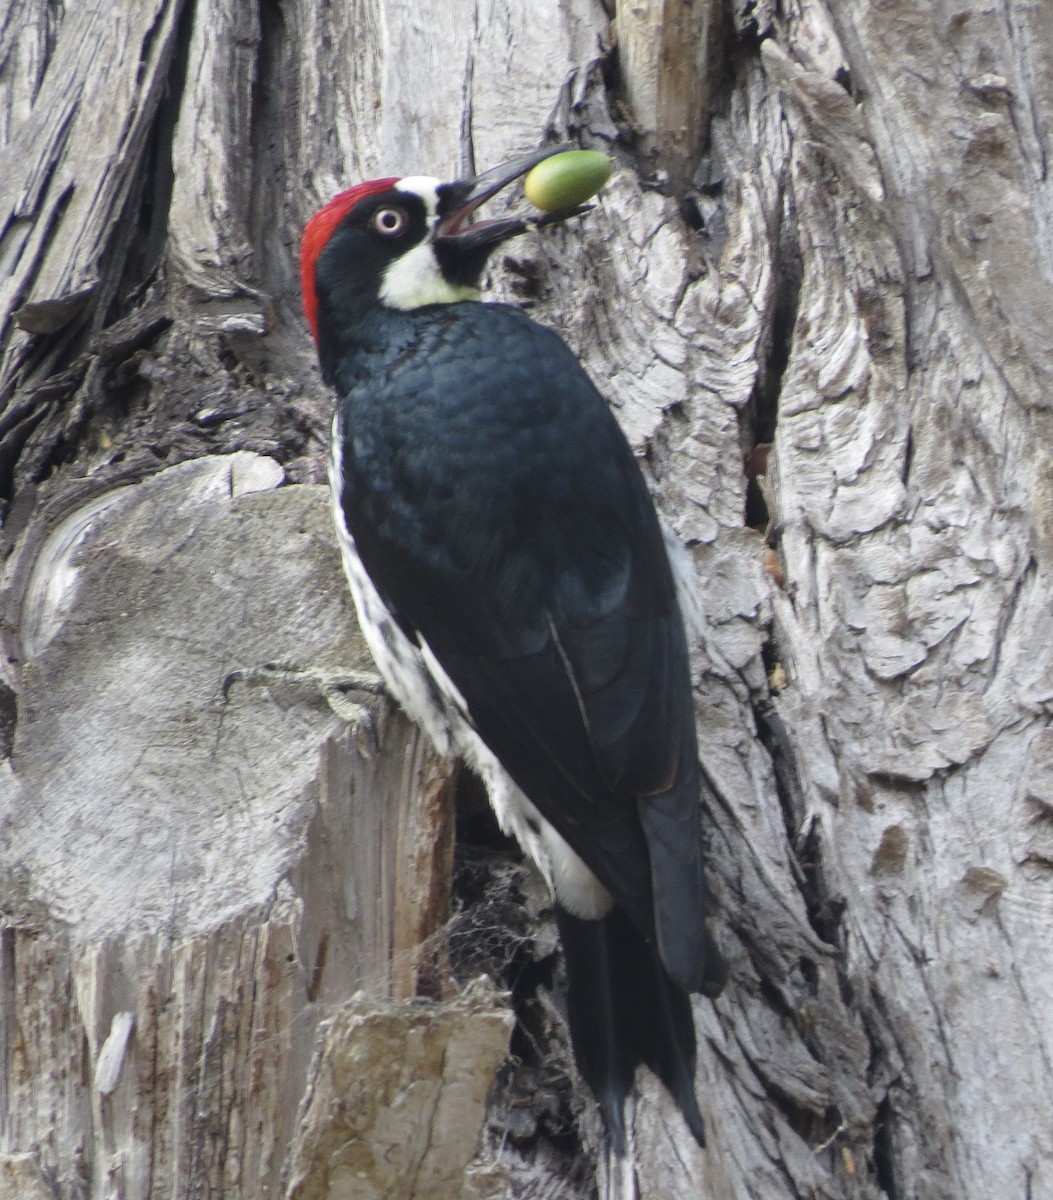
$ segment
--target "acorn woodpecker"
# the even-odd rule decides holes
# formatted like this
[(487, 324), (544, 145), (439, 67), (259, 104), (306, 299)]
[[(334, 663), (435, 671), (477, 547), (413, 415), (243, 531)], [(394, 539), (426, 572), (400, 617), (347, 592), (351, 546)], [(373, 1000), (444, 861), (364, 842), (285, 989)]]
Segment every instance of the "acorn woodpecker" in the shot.
[(474, 178), (447, 183), (428, 177), (384, 178), (344, 190), (310, 219), (302, 241), (303, 300), (325, 379), (338, 394), (329, 473), (343, 562), (366, 639), (393, 695), (443, 752), (460, 755), (483, 780), (501, 826), (516, 837), (551, 886), (567, 966), (569, 1027), (577, 1064), (600, 1105), (615, 1154), (626, 1154), (625, 1107), (638, 1065), (647, 1065), (665, 1084), (700, 1144), (705, 1134), (694, 1091), (696, 1045), (689, 993), (718, 994), (726, 969), (705, 924), (707, 901), (701, 856), (700, 787), (687, 642), (663, 531), (634, 456), (607, 404), (564, 341), (511, 305), (479, 302), (480, 281), (491, 251), (522, 231), (582, 213), (583, 207), (530, 217), (473, 220), (481, 203), (564, 146), (532, 154)]

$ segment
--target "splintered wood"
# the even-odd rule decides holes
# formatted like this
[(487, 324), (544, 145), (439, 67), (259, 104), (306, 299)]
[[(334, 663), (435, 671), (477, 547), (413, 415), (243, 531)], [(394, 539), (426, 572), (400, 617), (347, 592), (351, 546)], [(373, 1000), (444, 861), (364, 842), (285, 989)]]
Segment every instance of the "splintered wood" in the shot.
[[(995, 1199), (1053, 1195), (1053, 957), (1053, 614), (1053, 181), (1053, 11), (1047, 0), (940, 5), (863, 0), (605, 0), (292, 0), (253, 6), (218, 0), (53, 4), (19, 0), (0, 6), (0, 478), (4, 598), (0, 638), (0, 1194), (23, 1200), (130, 1200), (203, 1196), (259, 1200), (332, 1182), (334, 1198), (423, 1185), (438, 1135), (448, 1196), (482, 1118), (477, 1103), (506, 1019), (491, 998), (449, 995), (443, 944), (453, 771), (396, 712), (374, 706), (375, 731), (346, 728), (310, 684), (247, 682), (251, 667), (370, 667), (354, 629), (321, 491), (276, 482), (321, 483), (332, 400), (318, 376), (297, 293), (295, 247), (305, 218), (338, 189), (375, 176), (425, 173), (449, 178), (567, 138), (614, 155), (618, 169), (583, 220), (511, 241), (493, 263), (489, 291), (562, 332), (613, 406), (652, 480), (661, 510), (699, 569), (696, 673), (708, 862), (731, 979), (720, 1000), (698, 1004), (698, 1092), (710, 1139), (702, 1152), (645, 1077), (635, 1130), (640, 1193), (674, 1200)], [(574, 1130), (488, 1140), (488, 1157), (465, 1169), (464, 1198), (593, 1194), (589, 1102), (578, 1091)], [(365, 1108), (340, 1109), (340, 1093), (353, 1085)]]
[[(28, 647), (20, 682), (23, 718), (1, 781), (6, 921), (0, 970), (4, 1128), (13, 1145), (34, 1146), (33, 1163), (65, 1191), (107, 1176), (121, 1180), (120, 1196), (151, 1196), (162, 1178), (176, 1194), (191, 1194), (204, 1179), (244, 1197), (276, 1193), (305, 1082), (313, 1030), (354, 994), (359, 1019), (378, 1009), (398, 1023), (399, 1000), (449, 991), (441, 940), (452, 860), (451, 764), (435, 757), (412, 725), (381, 702), (370, 725), (348, 730), (295, 665), (362, 668), (370, 662), (353, 624), (332, 538), (324, 487), (276, 488), (283, 474), (272, 461), (246, 454), (194, 461), (44, 518), (10, 564), (5, 581), (10, 627), (22, 630)], [(463, 1038), (479, 1036), (475, 1091), (484, 1096), (507, 1043), (506, 1011), (489, 992), (463, 1011)], [(412, 1026), (437, 1045), (461, 1029), (455, 1007), (413, 1004)], [(481, 1099), (439, 1124), (457, 1145), (475, 1146), (482, 1118)], [(21, 1200), (41, 1181), (17, 1155), (1, 1164)], [(278, 659), (288, 670), (254, 686), (251, 668)], [(457, 1073), (450, 1059), (430, 1085), (442, 1093), (442, 1071)], [(340, 1045), (369, 1056), (347, 1032)]]

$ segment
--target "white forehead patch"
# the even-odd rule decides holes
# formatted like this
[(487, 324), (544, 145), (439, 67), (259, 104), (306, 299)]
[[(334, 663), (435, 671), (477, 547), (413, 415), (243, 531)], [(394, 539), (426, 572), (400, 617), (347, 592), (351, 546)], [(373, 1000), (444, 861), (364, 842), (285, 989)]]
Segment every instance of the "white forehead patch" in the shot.
[(411, 176), (400, 179), (393, 190), (417, 196), (422, 200), (426, 209), (429, 228), (437, 221), (439, 179), (425, 176)]
[[(410, 310), (427, 305), (480, 299), (479, 288), (451, 284), (443, 275), (429, 239), (425, 240), (396, 259), (383, 274), (379, 295), (381, 302), (389, 307), (402, 310)], [(438, 222), (438, 212), (440, 180), (425, 176), (410, 176), (399, 180), (393, 190), (418, 197), (425, 206), (429, 231), (433, 231)]]

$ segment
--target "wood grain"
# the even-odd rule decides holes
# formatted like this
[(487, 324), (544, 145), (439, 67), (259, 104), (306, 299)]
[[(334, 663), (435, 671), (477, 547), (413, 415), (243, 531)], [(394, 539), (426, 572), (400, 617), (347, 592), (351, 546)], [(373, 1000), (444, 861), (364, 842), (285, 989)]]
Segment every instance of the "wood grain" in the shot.
[[(104, 6), (16, 0), (0, 14), (0, 483), (6, 621), (0, 715), (4, 928), (0, 938), (0, 1178), (28, 1198), (169, 1195), (178, 1185), (227, 1196), (277, 1194), (322, 1017), (368, 982), (384, 996), (448, 988), (442, 954), (412, 948), (442, 916), (450, 834), (437, 817), (452, 776), (397, 716), (380, 713), (381, 754), (369, 760), (311, 696), (235, 689), (224, 713), (221, 762), (193, 758), (221, 725), (212, 690), (232, 657), (328, 656), (333, 606), (348, 620), (340, 573), (282, 574), (304, 536), (272, 515), (253, 526), (269, 565), (218, 563), (162, 638), (155, 578), (203, 541), (166, 542), (189, 502), (165, 466), (250, 451), (298, 484), (321, 482), (331, 401), (319, 383), (296, 292), (296, 242), (304, 219), (339, 187), (387, 173), (459, 174), (568, 136), (615, 153), (619, 170), (584, 219), (512, 242), (493, 263), (490, 291), (563, 332), (612, 403), (698, 571), (697, 693), (708, 853), (732, 984), (718, 1002), (699, 1004), (699, 1095), (711, 1140), (698, 1152), (658, 1088), (643, 1078), (636, 1130), (641, 1194), (668, 1197), (976, 1200), (1051, 1192), (1050, 928), (1053, 491), (1050, 445), (1053, 20), (1043, 0), (978, 5), (735, 0), (692, 54), (683, 22), (714, 19), (718, 5), (622, 4), (616, 34), (600, 0), (539, 4), (284, 0), (248, 11), (225, 0)], [(464, 1195), (590, 1195), (597, 1148), (595, 1118), (579, 1089), (573, 1134), (539, 1107), (529, 1138), (487, 1132)], [(96, 538), (157, 477), (164, 503), (135, 544), (172, 547), (161, 562)], [(73, 579), (121, 567), (102, 592), (79, 591), (46, 564), (76, 561)], [(384, 839), (404, 854), (377, 887), (358, 887)], [(204, 508), (241, 529), (227, 474)], [(397, 818), (376, 797), (420, 800)], [(676, 50), (679, 74), (662, 74), (662, 48)]]

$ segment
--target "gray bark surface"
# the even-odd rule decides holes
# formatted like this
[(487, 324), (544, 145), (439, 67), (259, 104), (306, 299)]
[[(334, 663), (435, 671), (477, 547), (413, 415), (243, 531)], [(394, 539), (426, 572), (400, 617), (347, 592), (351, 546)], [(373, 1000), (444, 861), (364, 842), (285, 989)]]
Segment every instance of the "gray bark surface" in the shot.
[[(1053, 200), (1048, 168), (1053, 112), (1053, 14), (1044, 0), (917, 4), (901, 0), (622, 4), (615, 23), (599, 0), (450, 2), (165, 0), (139, 5), (13, 0), (0, 15), (0, 465), (3, 643), (0, 745), (0, 1194), (26, 1199), (435, 1194), (483, 1198), (590, 1195), (599, 1131), (558, 1036), (558, 974), (528, 999), (538, 1060), (505, 1063), (484, 1114), (485, 1091), (508, 1042), (507, 1010), (445, 947), (455, 767), (434, 757), (401, 716), (373, 703), (375, 734), (347, 727), (307, 683), (222, 681), (271, 660), (302, 668), (367, 667), (333, 549), (322, 482), (330, 406), (299, 311), (295, 253), (304, 219), (341, 186), (384, 174), (456, 175), (569, 136), (614, 153), (619, 169), (585, 219), (510, 243), (493, 266), (491, 291), (562, 331), (613, 405), (698, 571), (697, 697), (717, 935), (733, 969), (725, 995), (696, 1005), (707, 1150), (697, 1149), (661, 1090), (643, 1078), (635, 1129), (641, 1195), (717, 1199), (981, 1200), (1053, 1196), (1053, 969), (1047, 947), (1053, 920), (1053, 427)], [(480, 857), (483, 898), (458, 916), (537, 974), (553, 948), (536, 883), (490, 847)], [(347, 1108), (356, 1062), (374, 1083), (368, 1104)]]

